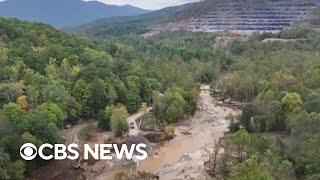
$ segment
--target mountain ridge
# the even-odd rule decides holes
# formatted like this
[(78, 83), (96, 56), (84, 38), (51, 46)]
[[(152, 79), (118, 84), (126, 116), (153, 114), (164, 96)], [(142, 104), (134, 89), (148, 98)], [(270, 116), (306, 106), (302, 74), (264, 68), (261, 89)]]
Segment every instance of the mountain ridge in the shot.
[(96, 1), (68, 0), (45, 0), (47, 1), (39, 0), (8, 0), (0, 2), (0, 16), (8, 18), (18, 18), (18, 19), (41, 22), (50, 24), (60, 28), (70, 26), (75, 26), (83, 24), (88, 23), (97, 19), (106, 17), (119, 16), (130, 16), (142, 14), (146, 13), (151, 11), (142, 9), (129, 5), (119, 6), (113, 5), (109, 5)]
[[(181, 30), (206, 32), (227, 31), (231, 31), (238, 34), (248, 35), (256, 31), (266, 32), (278, 32), (293, 25), (294, 23), (302, 20), (307, 17), (312, 10), (320, 5), (319, 0), (293, 0), (289, 1), (283, 0), (207, 0), (198, 2), (191, 3), (181, 6), (168, 8), (132, 17), (120, 17), (104, 18), (75, 28), (71, 31), (85, 36), (103, 38), (109, 35), (114, 36), (119, 36), (131, 34), (137, 34), (145, 36), (157, 34), (160, 32)], [(113, 33), (115, 31), (118, 33)]]
[[(149, 26), (155, 25), (161, 23), (163, 23), (167, 21), (175, 14), (186, 9), (194, 3), (188, 3), (183, 5), (167, 7), (162, 9), (153, 11), (143, 14), (135, 16), (111, 17), (103, 18), (78, 26), (64, 29), (65, 31), (86, 36), (96, 37), (103, 38), (109, 35), (117, 36), (121, 36), (127, 34), (133, 33), (134, 34), (142, 34), (146, 33), (150, 29)], [(115, 31), (116, 33), (110, 32)]]

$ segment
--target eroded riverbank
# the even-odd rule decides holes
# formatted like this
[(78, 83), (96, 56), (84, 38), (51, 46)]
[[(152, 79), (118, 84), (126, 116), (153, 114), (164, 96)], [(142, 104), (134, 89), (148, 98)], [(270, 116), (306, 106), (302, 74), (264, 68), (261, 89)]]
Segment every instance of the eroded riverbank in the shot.
[[(241, 112), (230, 108), (216, 105), (216, 100), (211, 96), (209, 91), (210, 87), (202, 84), (199, 97), (197, 110), (195, 114), (187, 119), (179, 125), (176, 126), (176, 137), (172, 140), (166, 143), (159, 148), (157, 154), (151, 156), (145, 160), (139, 163), (138, 170), (143, 171), (152, 172), (158, 175), (162, 179), (166, 180), (171, 179), (181, 179), (185, 178), (206, 179), (206, 174), (204, 171), (204, 163), (207, 159), (205, 152), (213, 152), (214, 143), (218, 141), (224, 134), (227, 130), (228, 122), (225, 118), (230, 114), (237, 114)], [(110, 172), (106, 172), (96, 178), (98, 179), (112, 179), (118, 170)]]
[[(138, 164), (137, 170), (151, 172), (157, 174), (160, 178), (165, 180), (190, 178), (199, 179), (208, 179), (204, 169), (204, 163), (207, 159), (206, 153), (213, 152), (215, 143), (222, 137), (227, 130), (228, 122), (225, 118), (230, 114), (237, 114), (241, 111), (217, 105), (217, 101), (211, 96), (209, 91), (210, 87), (202, 84), (199, 97), (197, 110), (194, 115), (188, 118), (175, 126), (176, 130), (175, 132), (176, 136), (175, 138), (158, 146), (156, 153)], [(115, 175), (122, 170), (120, 161), (114, 160), (112, 161), (96, 161), (93, 165), (83, 164), (81, 169), (74, 169), (71, 164), (66, 161), (64, 162), (53, 161), (36, 173), (34, 177), (55, 177), (52, 179), (59, 179), (73, 171), (71, 179), (83, 179), (112, 180)], [(66, 139), (67, 143), (81, 143), (76, 133), (87, 124), (86, 123), (75, 126), (68, 130), (61, 131), (61, 135)], [(104, 143), (108, 138), (107, 134), (101, 132), (96, 135), (96, 140), (86, 143)], [(131, 116), (136, 117), (137, 113)]]

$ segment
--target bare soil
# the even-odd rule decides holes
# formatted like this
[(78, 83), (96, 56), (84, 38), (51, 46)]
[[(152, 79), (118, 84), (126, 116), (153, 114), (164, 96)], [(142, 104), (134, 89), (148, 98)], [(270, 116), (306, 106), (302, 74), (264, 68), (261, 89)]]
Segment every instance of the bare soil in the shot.
[[(193, 116), (188, 118), (183, 122), (176, 126), (176, 137), (172, 140), (165, 143), (158, 149), (156, 154), (150, 156), (145, 160), (139, 163), (137, 170), (151, 172), (159, 175), (160, 179), (166, 180), (177, 179), (188, 179), (192, 178), (197, 179), (206, 179), (210, 178), (205, 171), (204, 164), (208, 159), (207, 152), (214, 152), (213, 146), (224, 134), (227, 130), (228, 122), (226, 118), (231, 112), (235, 115), (240, 113), (240, 111), (225, 107), (216, 105), (217, 101), (211, 96), (209, 91), (210, 87), (203, 85), (201, 87), (201, 91), (198, 102), (198, 108), (196, 112)], [(121, 170), (114, 170), (116, 171), (106, 172), (96, 178), (98, 179), (113, 179), (114, 175)]]

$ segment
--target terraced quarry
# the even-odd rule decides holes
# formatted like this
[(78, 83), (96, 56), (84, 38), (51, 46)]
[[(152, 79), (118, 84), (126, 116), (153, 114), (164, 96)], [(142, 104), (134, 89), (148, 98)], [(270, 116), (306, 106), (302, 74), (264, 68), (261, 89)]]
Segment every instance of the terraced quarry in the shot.
[(169, 26), (172, 28), (176, 29), (180, 28), (191, 31), (201, 31), (210, 32), (226, 30), (247, 31), (279, 31), (291, 25), (293, 22), (304, 18), (309, 12), (320, 4), (320, 0), (242, 0), (209, 0), (198, 3), (175, 16)]

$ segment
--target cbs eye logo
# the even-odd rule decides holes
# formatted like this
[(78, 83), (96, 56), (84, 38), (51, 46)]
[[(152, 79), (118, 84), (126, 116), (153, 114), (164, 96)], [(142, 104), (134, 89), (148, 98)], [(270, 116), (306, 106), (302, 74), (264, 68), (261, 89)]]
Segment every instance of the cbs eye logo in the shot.
[(37, 155), (37, 150), (36, 146), (30, 143), (25, 143), (27, 144), (23, 144), (20, 149), (20, 154), (23, 159), (29, 161), (34, 159)]

